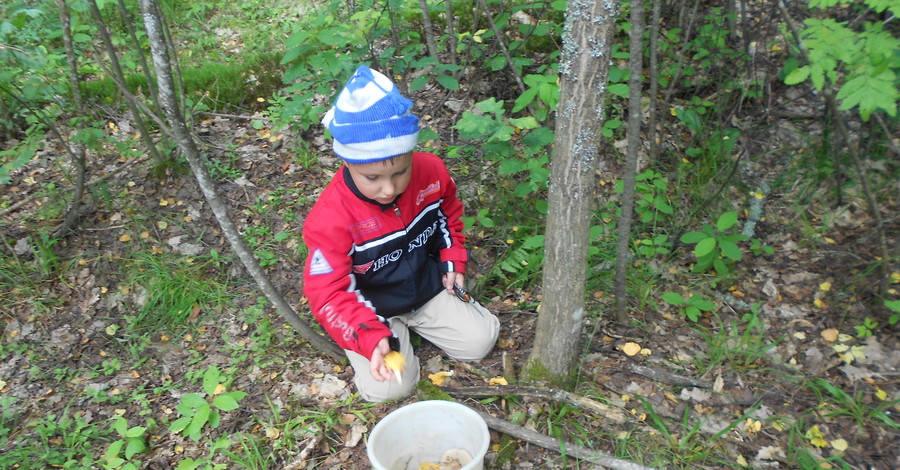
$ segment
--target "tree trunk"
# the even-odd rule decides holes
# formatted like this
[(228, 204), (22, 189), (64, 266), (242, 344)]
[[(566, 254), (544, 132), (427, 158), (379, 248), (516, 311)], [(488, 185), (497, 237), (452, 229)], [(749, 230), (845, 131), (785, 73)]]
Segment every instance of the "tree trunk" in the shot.
[(644, 14), (643, 0), (632, 0), (630, 17), (631, 21), (630, 42), (629, 51), (630, 55), (629, 66), (630, 71), (627, 134), (627, 153), (624, 174), (624, 187), (621, 206), (621, 215), (618, 225), (618, 236), (616, 254), (616, 273), (615, 284), (617, 321), (622, 325), (628, 321), (627, 308), (627, 291), (626, 287), (628, 252), (634, 203), (635, 176), (641, 141), (641, 90), (643, 67), (642, 38), (643, 34)]
[(519, 87), (519, 92), (523, 93), (525, 89), (524, 83), (514, 63), (504, 40), (504, 36), (493, 20), (491, 12), (486, 3), (485, 0), (479, 0), (479, 3), (484, 11), (485, 16), (494, 34), (494, 38), (505, 57), (510, 70)]
[(549, 205), (546, 228), (543, 298), (538, 320), (534, 347), (523, 370), (523, 379), (528, 381), (567, 378), (576, 363), (584, 317), (584, 298), (590, 221), (593, 204), (602, 124), (604, 119), (606, 90), (618, 2), (612, 0), (568, 2), (563, 37), (563, 49), (560, 64), (560, 94), (549, 185)]
[[(75, 179), (75, 186), (73, 192), (72, 199), (62, 225), (56, 231), (56, 236), (65, 237), (75, 224), (80, 214), (81, 204), (85, 186), (87, 166), (85, 145), (81, 143), (74, 143), (71, 157), (76, 172)], [(72, 94), (75, 107), (75, 114), (79, 116), (85, 116), (80, 89), (80, 82), (78, 78), (78, 68), (77, 57), (71, 32), (69, 12), (65, 0), (57, 0), (61, 25), (69, 72), (69, 81), (72, 88)], [(82, 128), (81, 120), (77, 120), (75, 126), (76, 132)]]
[[(99, 8), (95, 0), (88, 0), (88, 4), (95, 22), (101, 39), (106, 49), (110, 62), (110, 69), (109, 73), (114, 76), (115, 81), (125, 88), (126, 80), (118, 59), (117, 53), (112, 41), (105, 23), (102, 18)], [(125, 94), (126, 98), (125, 102), (133, 115), (135, 125), (138, 129), (148, 151), (155, 161), (161, 165), (165, 163), (165, 160), (159, 152), (147, 128), (138, 106), (131, 95)], [(136, 43), (135, 47), (140, 47)]]
[(649, 102), (647, 134), (650, 145), (649, 158), (652, 161), (659, 161), (659, 137), (657, 131), (657, 127), (658, 117), (657, 112), (659, 100), (657, 96), (659, 86), (658, 55), (658, 47), (659, 37), (661, 4), (663, 0), (652, 0), (653, 4), (652, 9), (650, 26), (649, 57), (649, 73), (650, 85), (648, 94), (649, 96)]
[(174, 91), (174, 82), (166, 42), (163, 36), (161, 20), (158, 15), (155, 0), (140, 0), (141, 9), (150, 44), (152, 59), (156, 73), (158, 94), (162, 108), (171, 127), (177, 145), (189, 164), (196, 179), (226, 238), (242, 263), (261, 290), (284, 318), (308, 341), (319, 350), (339, 362), (345, 359), (343, 352), (333, 342), (317, 333), (298, 316), (273, 286), (244, 242), (229, 215), (227, 206), (218, 195), (213, 181), (189, 131), (184, 118), (180, 111)]
[[(457, 65), (457, 40), (455, 31), (455, 27), (452, 3), (452, 0), (445, 0), (446, 7), (445, 18), (447, 29), (448, 43), (450, 58), (450, 65)], [(457, 72), (453, 72), (455, 78), (457, 76)]]
[[(156, 110), (159, 111), (161, 108), (158, 98), (154, 81), (142, 47), (135, 47), (134, 51), (136, 52), (147, 84), (147, 89)], [(125, 27), (134, 45), (140, 44), (135, 32), (133, 20), (127, 9), (124, 0), (118, 0), (117, 5)]]
[(429, 54), (431, 57), (440, 63), (440, 59), (438, 54), (438, 50), (435, 39), (428, 6), (427, 0), (420, 0), (419, 2), (423, 17), (423, 26), (426, 43)]

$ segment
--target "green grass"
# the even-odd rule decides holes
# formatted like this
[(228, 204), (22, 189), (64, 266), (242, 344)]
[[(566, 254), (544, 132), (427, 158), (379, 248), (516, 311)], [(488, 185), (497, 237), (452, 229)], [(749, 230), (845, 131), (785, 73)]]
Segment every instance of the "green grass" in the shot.
[[(182, 75), (187, 98), (192, 101), (193, 107), (199, 106), (204, 110), (232, 111), (238, 109), (258, 106), (255, 98), (271, 96), (280, 86), (281, 67), (279, 63), (281, 54), (276, 52), (241, 55), (244, 60), (230, 63), (210, 62), (193, 65), (185, 65), (182, 70)], [(114, 103), (120, 100), (119, 92), (116, 85), (111, 78), (101, 78), (82, 83), (82, 92), (86, 98), (105, 103)], [(134, 73), (126, 76), (125, 81), (130, 92), (137, 94), (146, 94), (147, 85), (145, 76), (141, 73)]]
[(39, 415), (22, 416), (17, 414), (15, 400), (5, 397), (0, 400), (3, 415), (0, 419), (0, 448), (5, 450), (0, 455), (0, 468), (49, 468), (54, 467), (77, 468), (91, 468), (95, 465), (94, 454), (96, 443), (101, 442), (109, 434), (109, 430), (96, 423), (92, 422), (81, 413), (67, 407), (60, 411)]
[(738, 372), (764, 367), (768, 364), (767, 352), (778, 345), (779, 340), (771, 341), (765, 336), (765, 329), (760, 318), (755, 315), (747, 314), (747, 321), (738, 321), (734, 319), (726, 324), (718, 315), (713, 314), (712, 318), (716, 322), (716, 326), (708, 328), (698, 324), (693, 330), (706, 342), (706, 355), (696, 359), (697, 375), (704, 375), (709, 371), (721, 367)]
[(172, 254), (153, 254), (142, 251), (135, 251), (130, 259), (124, 260), (123, 268), (129, 288), (138, 292), (143, 301), (133, 314), (125, 315), (123, 329), (128, 337), (149, 337), (161, 334), (179, 335), (193, 329), (201, 316), (220, 312), (229, 300), (228, 287), (214, 270), (208, 269), (209, 261)]

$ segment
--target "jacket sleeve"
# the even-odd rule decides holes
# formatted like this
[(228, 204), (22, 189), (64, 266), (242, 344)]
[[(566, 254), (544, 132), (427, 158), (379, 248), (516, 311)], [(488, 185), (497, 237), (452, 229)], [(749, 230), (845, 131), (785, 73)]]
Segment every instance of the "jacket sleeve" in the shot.
[(463, 233), (464, 225), (462, 220), (463, 206), (457, 195), (457, 187), (445, 166), (441, 162), (440, 167), (442, 173), (441, 178), (444, 182), (441, 186), (443, 190), (441, 211), (445, 218), (446, 227), (449, 232), (449, 243), (446, 238), (441, 244), (439, 255), (443, 271), (465, 273), (468, 259), (468, 252), (465, 247), (466, 238)]
[(314, 317), (341, 348), (351, 350), (369, 358), (379, 340), (392, 334), (386, 324), (381, 322), (371, 306), (356, 288), (351, 266), (350, 252), (353, 240), (347, 230), (334, 222), (335, 218), (314, 209), (304, 223), (303, 237), (309, 251), (304, 270), (304, 282), (303, 291), (308, 300)]

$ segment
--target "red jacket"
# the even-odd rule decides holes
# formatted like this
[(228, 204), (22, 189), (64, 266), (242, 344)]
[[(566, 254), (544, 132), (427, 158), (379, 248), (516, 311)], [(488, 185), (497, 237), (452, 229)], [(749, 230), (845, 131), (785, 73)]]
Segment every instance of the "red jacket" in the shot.
[(338, 170), (306, 218), (303, 228), (303, 237), (309, 252), (304, 271), (304, 293), (308, 299), (314, 316), (339, 346), (369, 358), (377, 342), (391, 333), (384, 319), (420, 307), (443, 289), (441, 275), (450, 271), (464, 273), (467, 254), (461, 218), (463, 207), (456, 194), (456, 186), (442, 160), (434, 154), (415, 152), (412, 158), (410, 182), (406, 190), (390, 205), (383, 205), (362, 196), (353, 184), (346, 165)]

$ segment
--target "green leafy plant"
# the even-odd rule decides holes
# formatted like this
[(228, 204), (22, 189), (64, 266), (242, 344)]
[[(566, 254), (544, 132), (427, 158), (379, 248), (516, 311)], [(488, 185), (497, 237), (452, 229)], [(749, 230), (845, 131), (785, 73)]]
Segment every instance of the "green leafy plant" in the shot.
[(199, 441), (205, 427), (217, 428), (220, 424), (221, 416), (220, 412), (228, 412), (239, 408), (239, 401), (246, 396), (246, 392), (237, 391), (225, 392), (224, 375), (215, 365), (208, 367), (203, 375), (202, 388), (206, 396), (195, 393), (190, 393), (182, 396), (180, 403), (176, 408), (181, 417), (175, 420), (169, 427), (170, 431), (181, 434), (195, 441)]
[(556, 109), (559, 98), (559, 77), (555, 74), (538, 75), (534, 74), (523, 77), (523, 81), (527, 88), (515, 101), (511, 112), (515, 113), (521, 111), (530, 105), (534, 108), (535, 118), (542, 122), (546, 121), (550, 112)]
[(896, 325), (900, 320), (900, 300), (885, 300), (884, 304), (887, 308), (895, 313), (889, 316), (888, 323), (891, 325)]
[(763, 254), (771, 255), (775, 253), (775, 249), (768, 245), (767, 245), (757, 238), (754, 238), (750, 240), (749, 250), (756, 256), (759, 256)]
[[(668, 181), (660, 172), (648, 169), (635, 176), (635, 192), (634, 211), (640, 223), (645, 225), (654, 226), (663, 221), (664, 217), (674, 215), (674, 209), (668, 199)], [(616, 180), (616, 192), (621, 194), (625, 188), (623, 180)]]
[(865, 338), (873, 335), (874, 330), (878, 327), (879, 323), (871, 318), (867, 316), (860, 325), (855, 325), (854, 328), (856, 330), (858, 338)]
[[(26, 441), (19, 441), (13, 446), (4, 446), (4, 452), (0, 453), (0, 467), (13, 468), (27, 462), (30, 468), (92, 468), (96, 465), (92, 452), (95, 442), (103, 439), (109, 431), (94, 423), (90, 422), (81, 413), (73, 412), (68, 406), (57, 413), (50, 413), (31, 420), (23, 420), (11, 429), (28, 432), (32, 437)], [(7, 408), (12, 402), (1, 403), (4, 407), (4, 419), (6, 419)], [(6, 425), (2, 424), (0, 428), (1, 433)], [(0, 441), (6, 438), (0, 437)]]
[(716, 309), (716, 304), (700, 295), (691, 293), (684, 295), (674, 292), (667, 292), (662, 295), (663, 300), (672, 305), (678, 307), (680, 313), (693, 322), (697, 322), (704, 312), (710, 312)]
[(463, 217), (462, 219), (466, 228), (469, 229), (474, 228), (476, 223), (485, 228), (493, 228), (496, 224), (489, 215), (490, 211), (486, 208), (482, 208), (477, 211), (476, 215)]
[(549, 155), (546, 150), (553, 141), (553, 131), (541, 126), (534, 117), (507, 118), (503, 107), (504, 101), (490, 98), (475, 104), (478, 112), (466, 111), (453, 127), (459, 132), (461, 138), (474, 140), (482, 142), (486, 158), (499, 161), (498, 175), (509, 175), (525, 173), (525, 180), (517, 184), (514, 191), (515, 197), (524, 197), (539, 190), (545, 190), (549, 176)]
[(223, 470), (230, 467), (224, 463), (216, 463), (213, 461), (216, 453), (227, 449), (234, 443), (227, 437), (221, 437), (210, 444), (210, 455), (198, 459), (188, 458), (179, 461), (174, 470)]
[(495, 270), (502, 271), (498, 275), (510, 277), (511, 285), (524, 285), (538, 273), (543, 262), (544, 250), (544, 235), (534, 235), (526, 238), (517, 246), (511, 248), (496, 265)]
[[(896, 52), (900, 47), (900, 39), (880, 21), (860, 21), (852, 25), (848, 22), (840, 22), (832, 18), (809, 18), (804, 21), (806, 27), (800, 33), (809, 63), (800, 66), (796, 58), (786, 64), (784, 82), (789, 85), (795, 85), (810, 80), (817, 90), (822, 90), (829, 82), (838, 88), (836, 97), (840, 102), (841, 111), (857, 108), (863, 120), (868, 120), (873, 112), (882, 111), (891, 116), (896, 116), (897, 104), (900, 94), (897, 84), (897, 75), (900, 70), (900, 63), (896, 59)], [(900, 7), (897, 3), (883, 0), (865, 0), (850, 3), (864, 5), (877, 13), (889, 10), (895, 15), (900, 14)], [(837, 0), (809, 0), (810, 7), (824, 9), (844, 3)]]
[(147, 434), (156, 422), (152, 419), (148, 420), (148, 426), (139, 426), (129, 427), (126, 419), (120, 416), (112, 422), (111, 427), (120, 438), (109, 445), (104, 457), (103, 468), (109, 470), (119, 469), (124, 470), (136, 470), (140, 468), (141, 462), (132, 460), (134, 456), (147, 450)]
[(725, 233), (735, 226), (738, 220), (738, 215), (736, 211), (730, 211), (722, 214), (718, 217), (715, 226), (704, 224), (701, 231), (694, 231), (688, 232), (681, 236), (680, 241), (687, 244), (693, 244), (696, 261), (693, 271), (699, 273), (713, 267), (718, 275), (725, 276), (732, 272), (733, 263), (742, 259), (742, 252), (738, 243), (748, 238), (740, 233), (732, 234)]

